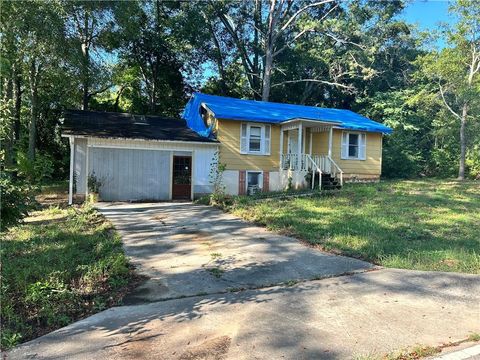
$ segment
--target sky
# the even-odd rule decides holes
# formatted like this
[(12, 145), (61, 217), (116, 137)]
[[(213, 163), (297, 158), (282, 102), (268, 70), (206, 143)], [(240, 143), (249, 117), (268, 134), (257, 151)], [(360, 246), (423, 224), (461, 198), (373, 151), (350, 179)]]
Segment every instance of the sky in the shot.
[[(416, 24), (421, 32), (422, 31), (432, 30), (436, 29), (439, 23), (452, 23), (456, 22), (448, 12), (448, 9), (452, 1), (442, 0), (412, 0), (410, 4), (405, 9), (401, 17), (410, 23)], [(439, 40), (436, 45), (443, 48), (445, 45), (443, 41)]]

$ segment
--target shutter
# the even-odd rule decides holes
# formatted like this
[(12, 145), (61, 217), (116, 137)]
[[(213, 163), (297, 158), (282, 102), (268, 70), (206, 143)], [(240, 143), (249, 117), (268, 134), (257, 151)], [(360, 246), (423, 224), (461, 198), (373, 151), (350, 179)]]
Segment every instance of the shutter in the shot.
[(244, 170), (240, 170), (239, 173), (239, 182), (238, 195), (245, 195), (246, 191), (246, 171)]
[(262, 191), (264, 192), (268, 192), (269, 190), (269, 173), (268, 171), (264, 171), (263, 174), (263, 184)]
[(265, 135), (264, 140), (265, 138), (264, 145), (264, 149), (263, 153), (266, 155), (270, 155), (271, 151), (270, 147), (271, 139), (271, 126), (269, 125), (265, 125)]
[(341, 154), (341, 159), (347, 159), (348, 157), (348, 134), (347, 132), (343, 132), (342, 135)]
[(366, 135), (365, 133), (361, 133), (359, 137), (359, 158), (362, 160), (366, 160)]
[(242, 123), (241, 125), (240, 144), (240, 153), (243, 154), (247, 154), (248, 150), (247, 133), (247, 124)]

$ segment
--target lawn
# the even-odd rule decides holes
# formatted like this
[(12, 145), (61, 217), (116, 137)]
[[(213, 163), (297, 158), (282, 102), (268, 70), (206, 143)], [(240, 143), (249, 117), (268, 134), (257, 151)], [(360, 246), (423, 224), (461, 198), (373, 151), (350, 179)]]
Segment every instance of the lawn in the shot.
[(463, 182), (434, 180), (419, 180), (417, 181), (387, 181), (376, 184), (346, 184), (342, 190), (309, 197), (302, 197), (284, 200), (275, 199), (259, 200), (242, 198), (237, 200), (230, 209), (234, 213), (246, 219), (265, 225), (270, 229), (298, 237), (325, 250), (341, 254), (360, 258), (388, 267), (422, 270), (451, 271), (480, 274), (480, 182), (470, 181)]
[[(2, 262), (1, 305), (1, 346), (5, 349), (70, 323), (78, 319), (119, 303), (134, 279), (133, 272), (122, 249), (120, 238), (109, 223), (90, 206), (64, 208), (51, 204), (34, 213), (22, 224), (2, 234), (1, 258)], [(53, 194), (41, 195), (51, 202), (57, 197)]]

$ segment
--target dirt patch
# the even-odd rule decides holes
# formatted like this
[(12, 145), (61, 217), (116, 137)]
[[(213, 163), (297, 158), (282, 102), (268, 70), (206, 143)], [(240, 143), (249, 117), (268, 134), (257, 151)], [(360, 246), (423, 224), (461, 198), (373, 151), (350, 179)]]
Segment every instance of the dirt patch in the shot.
[(227, 336), (220, 336), (222, 337), (217, 337), (203, 341), (201, 344), (194, 346), (190, 349), (186, 350), (179, 358), (179, 360), (219, 360), (224, 359), (229, 349), (231, 342), (231, 338)]
[(35, 197), (38, 203), (40, 203), (43, 208), (47, 208), (51, 206), (57, 206), (61, 208), (66, 208), (68, 205), (68, 193), (61, 193), (55, 194), (42, 194), (38, 195)]
[(184, 241), (191, 241), (200, 244), (199, 250), (212, 252), (218, 247), (217, 243), (212, 239), (212, 235), (210, 233), (203, 231), (187, 230), (178, 233), (171, 236), (171, 240)]

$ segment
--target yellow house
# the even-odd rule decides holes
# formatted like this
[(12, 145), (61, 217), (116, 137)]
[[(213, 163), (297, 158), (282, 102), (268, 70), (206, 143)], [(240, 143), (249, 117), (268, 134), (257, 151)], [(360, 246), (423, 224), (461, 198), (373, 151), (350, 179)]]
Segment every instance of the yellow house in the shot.
[(211, 174), (218, 174), (218, 163), (226, 165), (220, 177), (228, 194), (249, 194), (259, 191), (279, 191), (290, 187), (297, 188), (305, 187), (340, 188), (348, 180), (378, 180), (381, 172), (383, 134), (390, 133), (392, 129), (350, 111), (237, 99), (196, 93), (189, 101), (181, 119), (147, 115), (74, 110), (65, 111), (62, 121), (62, 135), (70, 141), (70, 165), (69, 202), (87, 197), (90, 191), (96, 193), (104, 201), (122, 201), (194, 199), (213, 191)]
[(292, 187), (297, 188), (321, 184), (325, 187), (341, 187), (344, 181), (354, 180), (377, 181), (381, 174), (382, 150), (382, 136), (393, 132), (390, 128), (351, 111), (238, 99), (195, 93), (187, 105), (183, 115), (189, 127), (202, 136), (215, 139), (219, 142), (219, 162), (225, 165), (223, 180), (227, 194), (242, 194), (258, 191), (274, 191)]

